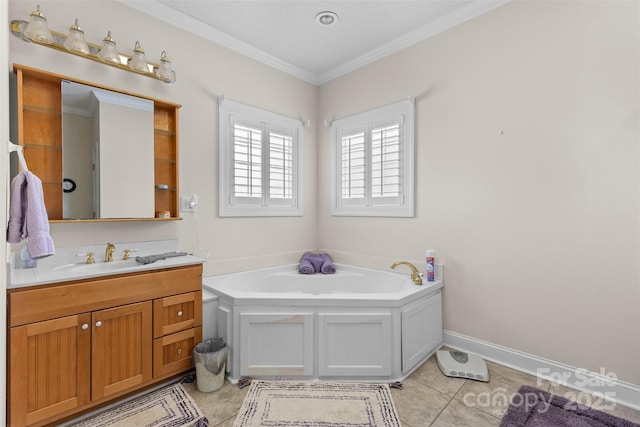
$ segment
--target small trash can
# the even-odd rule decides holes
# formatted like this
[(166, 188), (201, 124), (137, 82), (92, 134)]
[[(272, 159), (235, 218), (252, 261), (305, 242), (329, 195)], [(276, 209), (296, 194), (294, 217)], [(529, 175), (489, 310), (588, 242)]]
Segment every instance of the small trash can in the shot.
[(197, 387), (200, 392), (209, 392), (217, 390), (224, 384), (226, 367), (226, 362), (229, 349), (223, 338), (212, 338), (204, 341), (196, 345), (193, 351), (193, 358), (196, 370)]

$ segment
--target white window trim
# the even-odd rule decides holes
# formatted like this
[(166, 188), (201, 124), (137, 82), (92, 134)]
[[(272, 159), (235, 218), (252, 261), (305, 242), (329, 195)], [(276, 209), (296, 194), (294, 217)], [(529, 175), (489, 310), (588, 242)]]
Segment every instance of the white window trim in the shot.
[[(272, 216), (303, 216), (302, 189), (302, 178), (301, 167), (303, 159), (303, 145), (304, 125), (301, 121), (231, 100), (225, 96), (219, 96), (219, 217)], [(230, 139), (232, 131), (231, 120), (235, 115), (249, 120), (268, 124), (277, 129), (282, 128), (291, 130), (294, 136), (293, 195), (293, 204), (283, 205), (280, 200), (270, 199), (265, 195), (267, 201), (260, 205), (238, 204), (231, 203), (232, 195), (233, 169), (232, 152), (230, 144)]]
[[(369, 216), (392, 217), (414, 217), (414, 125), (415, 103), (414, 97), (409, 99), (331, 122), (331, 153), (332, 163), (331, 208), (330, 213), (334, 216)], [(402, 160), (403, 180), (403, 186), (402, 203), (395, 205), (375, 205), (371, 204), (365, 205), (341, 200), (340, 155), (341, 134), (344, 129), (367, 128), (370, 123), (381, 122), (400, 115), (404, 116), (402, 133), (404, 133), (403, 147), (404, 153)]]

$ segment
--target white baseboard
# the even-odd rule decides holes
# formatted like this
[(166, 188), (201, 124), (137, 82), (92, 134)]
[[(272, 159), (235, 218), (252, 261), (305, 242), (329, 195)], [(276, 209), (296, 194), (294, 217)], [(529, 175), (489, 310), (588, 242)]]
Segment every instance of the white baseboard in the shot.
[(640, 386), (614, 378), (606, 372), (596, 373), (564, 364), (474, 338), (450, 331), (444, 330), (444, 345), (451, 348), (477, 354), (488, 360), (535, 376), (542, 379), (562, 384), (580, 391), (592, 394), (635, 409), (640, 410)]

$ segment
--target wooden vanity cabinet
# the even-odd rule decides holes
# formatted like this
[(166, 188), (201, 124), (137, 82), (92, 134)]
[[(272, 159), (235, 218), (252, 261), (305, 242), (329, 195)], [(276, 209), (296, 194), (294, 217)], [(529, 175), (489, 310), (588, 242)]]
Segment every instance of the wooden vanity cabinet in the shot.
[(80, 281), (8, 290), (9, 309), (8, 396), (8, 426), (39, 426), (46, 425), (191, 370), (193, 347), (202, 340), (202, 265), (195, 265), (148, 272), (106, 277)]

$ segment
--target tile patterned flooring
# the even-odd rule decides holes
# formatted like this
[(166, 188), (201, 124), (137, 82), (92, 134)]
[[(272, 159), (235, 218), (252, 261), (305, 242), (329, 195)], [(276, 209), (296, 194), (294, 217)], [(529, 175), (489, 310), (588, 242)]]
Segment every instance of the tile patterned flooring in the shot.
[[(640, 412), (621, 405), (614, 405), (569, 388), (553, 384), (530, 375), (487, 361), (491, 381), (487, 383), (444, 376), (438, 367), (434, 357), (432, 357), (403, 381), (403, 389), (392, 389), (392, 395), (403, 427), (484, 427), (499, 426), (501, 418), (508, 406), (509, 397), (525, 384), (586, 404), (640, 424)], [(210, 393), (201, 393), (194, 382), (184, 386), (208, 418), (210, 427), (231, 427), (241, 406), (248, 388), (241, 389), (227, 382), (217, 391)]]

